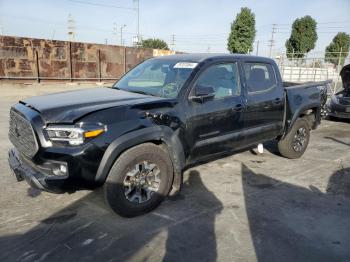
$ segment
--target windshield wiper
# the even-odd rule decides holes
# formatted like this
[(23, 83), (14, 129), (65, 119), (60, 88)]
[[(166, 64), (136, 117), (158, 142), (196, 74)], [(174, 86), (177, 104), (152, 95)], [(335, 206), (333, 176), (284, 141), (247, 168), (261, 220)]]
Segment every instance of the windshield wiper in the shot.
[(122, 89), (116, 86), (112, 86), (111, 88), (113, 89), (125, 91), (135, 93), (146, 95), (152, 96), (156, 96), (157, 98), (157, 95), (149, 93), (144, 91), (138, 90), (134, 90)]
[(134, 93), (143, 94), (143, 95), (156, 96), (156, 95), (146, 92), (139, 90), (123, 90), (126, 91)]

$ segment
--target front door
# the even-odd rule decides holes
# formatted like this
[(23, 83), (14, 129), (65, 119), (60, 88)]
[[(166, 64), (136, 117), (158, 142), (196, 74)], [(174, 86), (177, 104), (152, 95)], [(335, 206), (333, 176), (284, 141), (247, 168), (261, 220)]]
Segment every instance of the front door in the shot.
[(243, 137), (239, 138), (240, 132), (243, 128), (243, 120), (244, 102), (241, 95), (241, 87), (237, 62), (227, 62), (211, 65), (201, 73), (193, 86), (192, 93), (196, 93), (196, 87), (201, 86), (211, 87), (215, 94), (211, 99), (205, 99), (201, 102), (189, 101), (189, 105), (191, 114), (188, 119), (189, 143), (192, 150), (190, 156), (190, 160), (196, 160), (220, 153), (229, 151), (243, 143)]

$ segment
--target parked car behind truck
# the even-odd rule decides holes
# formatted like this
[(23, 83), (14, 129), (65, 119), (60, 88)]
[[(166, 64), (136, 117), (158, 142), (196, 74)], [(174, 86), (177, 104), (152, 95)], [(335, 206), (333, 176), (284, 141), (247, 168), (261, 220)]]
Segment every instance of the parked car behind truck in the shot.
[(268, 58), (240, 55), (191, 54), (160, 57), (147, 60), (135, 67), (110, 88), (100, 88), (59, 93), (25, 99), (11, 108), (9, 137), (14, 146), (9, 153), (9, 164), (19, 181), (26, 180), (31, 186), (54, 193), (72, 192), (82, 189), (92, 189), (103, 186), (106, 200), (112, 209), (120, 215), (130, 217), (148, 212), (158, 206), (171, 190), (175, 192), (181, 188), (182, 172), (186, 166), (233, 152), (270, 140), (277, 140), (280, 153), (287, 158), (299, 158), (305, 151), (309, 142), (310, 130), (315, 129), (320, 122), (320, 96), (319, 87), (326, 83), (310, 83), (303, 85), (289, 84), (284, 86), (276, 63)]
[(329, 101), (326, 105), (327, 116), (330, 118), (349, 119), (350, 119), (350, 64), (343, 67), (340, 73), (341, 79), (342, 77), (342, 82), (343, 88), (339, 91), (332, 95), (330, 100)]

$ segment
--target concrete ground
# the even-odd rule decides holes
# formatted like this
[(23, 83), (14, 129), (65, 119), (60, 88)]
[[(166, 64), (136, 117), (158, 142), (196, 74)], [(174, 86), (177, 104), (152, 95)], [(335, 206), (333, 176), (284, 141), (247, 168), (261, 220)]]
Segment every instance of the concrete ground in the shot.
[(57, 195), (30, 189), (25, 182), (17, 183), (7, 165), (7, 151), (11, 146), (7, 138), (8, 118), (9, 107), (20, 98), (59, 90), (85, 87), (85, 85), (73, 86), (29, 86), (1, 85), (0, 90), (0, 180), (0, 261), (215, 261), (350, 261), (350, 123), (324, 121), (318, 130), (314, 131), (307, 151), (300, 160), (288, 160), (278, 155), (273, 144), (269, 144), (263, 155), (257, 155), (248, 151), (195, 167), (186, 171), (183, 191), (174, 199), (168, 199), (152, 213), (132, 219), (121, 218), (105, 206), (101, 190), (93, 192), (83, 191), (70, 195)]

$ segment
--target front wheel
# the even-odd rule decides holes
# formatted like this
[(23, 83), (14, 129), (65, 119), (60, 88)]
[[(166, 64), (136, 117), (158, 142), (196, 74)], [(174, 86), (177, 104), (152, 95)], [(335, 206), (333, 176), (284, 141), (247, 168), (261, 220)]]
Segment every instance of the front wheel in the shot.
[(173, 175), (173, 167), (168, 152), (159, 146), (151, 143), (146, 143), (134, 147), (124, 152), (115, 162), (111, 169), (104, 186), (105, 200), (113, 210), (118, 214), (125, 217), (134, 217), (148, 212), (157, 207), (168, 194), (172, 185)]
[(309, 142), (310, 136), (310, 131), (308, 122), (305, 119), (299, 118), (295, 123), (290, 131), (283, 139), (278, 142), (278, 148), (281, 155), (287, 158), (293, 159), (300, 158), (305, 152)]

